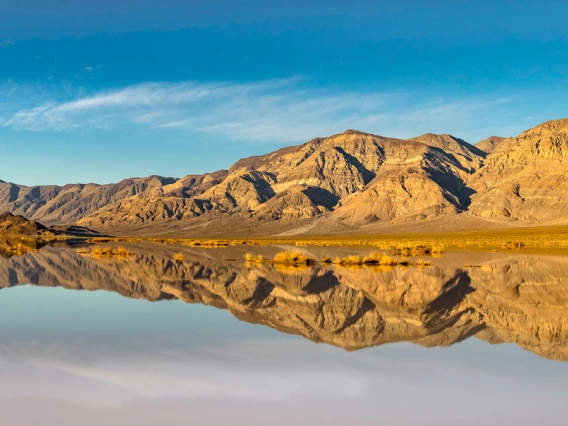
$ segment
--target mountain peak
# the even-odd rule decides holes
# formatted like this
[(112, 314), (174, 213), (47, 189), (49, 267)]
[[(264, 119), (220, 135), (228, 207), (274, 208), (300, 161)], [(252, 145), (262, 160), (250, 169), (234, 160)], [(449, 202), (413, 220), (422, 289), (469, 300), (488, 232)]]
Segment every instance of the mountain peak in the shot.
[(374, 134), (369, 133), (357, 130), (352, 129), (348, 129), (342, 134), (347, 135), (357, 135), (370, 136), (374, 136)]
[(48, 229), (39, 223), (29, 220), (22, 216), (16, 215), (6, 211), (0, 214), (0, 234), (34, 235), (40, 235), (46, 233)]
[(499, 146), (507, 139), (506, 137), (494, 136), (490, 136), (490, 137), (483, 140), (475, 144), (475, 148), (476, 147), (481, 150), (488, 154), (492, 152)]
[(562, 119), (550, 120), (542, 123), (536, 126), (535, 129), (545, 129), (553, 131), (556, 130), (561, 130), (565, 129), (568, 130), (568, 118), (564, 118)]
[(412, 138), (409, 140), (420, 142), (429, 146), (436, 147), (454, 153), (459, 153), (460, 155), (464, 155), (469, 158), (480, 157), (485, 157), (486, 153), (477, 147), (469, 143), (462, 139), (449, 134), (441, 134), (428, 133)]

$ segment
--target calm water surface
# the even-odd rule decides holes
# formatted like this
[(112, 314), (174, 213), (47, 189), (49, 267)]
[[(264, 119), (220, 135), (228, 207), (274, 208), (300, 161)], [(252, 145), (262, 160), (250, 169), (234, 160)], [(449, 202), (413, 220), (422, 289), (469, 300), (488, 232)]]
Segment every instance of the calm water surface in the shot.
[[(9, 426), (32, 425), (276, 425), (566, 425), (568, 387), (568, 257), (517, 252), (486, 253), (454, 252), (433, 260), (433, 267), (355, 268), (328, 266), (298, 269), (244, 264), (246, 248), (204, 249), (153, 244), (128, 245), (135, 255), (124, 259), (97, 258), (68, 247), (45, 247), (39, 252), (0, 259), (0, 424)], [(348, 248), (307, 248), (316, 258), (354, 253)], [(255, 247), (248, 250), (270, 257), (284, 247)], [(174, 261), (174, 254), (181, 251), (185, 260)]]

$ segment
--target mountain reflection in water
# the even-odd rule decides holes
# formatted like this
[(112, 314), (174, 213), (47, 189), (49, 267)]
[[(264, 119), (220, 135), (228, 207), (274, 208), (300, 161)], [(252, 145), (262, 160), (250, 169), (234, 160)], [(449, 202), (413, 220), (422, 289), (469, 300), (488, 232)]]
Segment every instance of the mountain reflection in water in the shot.
[[(319, 264), (304, 268), (282, 268), (271, 264), (245, 265), (243, 255), (247, 248), (204, 249), (145, 243), (127, 246), (135, 255), (122, 258), (100, 258), (65, 247), (45, 247), (41, 251), (0, 259), (0, 288), (24, 284), (80, 290), (107, 290), (126, 297), (154, 301), (174, 299), (226, 309), (240, 320), (266, 325), (282, 332), (300, 335), (308, 339), (354, 350), (390, 343), (406, 341), (426, 346), (448, 346), (473, 336), (490, 343), (514, 343), (543, 357), (568, 361), (568, 257), (514, 253), (449, 252), (429, 267), (355, 268)], [(316, 258), (339, 251), (353, 252), (345, 248), (308, 248)], [(283, 247), (254, 247), (256, 252), (265, 252), (269, 258)], [(184, 254), (184, 260), (174, 260), (174, 254), (180, 251)]]

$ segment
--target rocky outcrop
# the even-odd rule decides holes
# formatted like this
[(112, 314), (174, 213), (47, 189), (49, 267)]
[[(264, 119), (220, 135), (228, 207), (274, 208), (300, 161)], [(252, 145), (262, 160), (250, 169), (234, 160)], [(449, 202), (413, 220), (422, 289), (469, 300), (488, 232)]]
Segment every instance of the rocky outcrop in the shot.
[(47, 228), (41, 224), (27, 219), (22, 216), (12, 214), (8, 212), (0, 213), (0, 235), (7, 236), (38, 236), (50, 234)]

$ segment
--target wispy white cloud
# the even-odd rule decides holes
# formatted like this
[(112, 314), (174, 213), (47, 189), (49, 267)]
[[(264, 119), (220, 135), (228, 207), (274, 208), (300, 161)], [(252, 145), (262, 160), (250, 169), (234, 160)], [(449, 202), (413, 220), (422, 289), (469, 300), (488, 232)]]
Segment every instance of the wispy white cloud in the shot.
[(85, 66), (83, 69), (83, 71), (87, 72), (91, 72), (99, 70), (101, 67), (102, 69), (102, 65), (98, 64), (99, 65), (93, 65)]
[[(45, 389), (41, 379), (36, 380), (38, 370), (50, 376), (50, 381), (60, 381), (86, 382), (97, 391), (96, 397), (105, 401), (121, 396), (159, 398), (200, 398), (210, 396), (222, 396), (234, 399), (263, 401), (272, 400), (283, 400), (299, 395), (313, 394), (331, 397), (358, 398), (366, 389), (366, 376), (348, 366), (341, 370), (327, 371), (326, 364), (337, 364), (337, 358), (346, 357), (344, 352), (328, 350), (324, 347), (310, 348), (311, 343), (298, 340), (279, 341), (247, 341), (246, 345), (241, 342), (216, 342), (197, 347), (180, 349), (120, 348), (127, 352), (123, 353), (114, 348), (93, 345), (71, 346), (54, 344), (26, 343), (19, 345), (0, 344), (0, 371), (5, 371), (12, 362), (12, 371), (19, 372), (0, 383), (0, 400), (9, 395), (18, 395), (12, 385), (16, 375), (22, 377), (24, 382), (36, 382), (34, 388), (37, 396), (39, 389)], [(62, 385), (58, 390), (59, 397), (74, 400), (93, 399), (93, 395), (75, 394)], [(299, 368), (300, 360), (304, 365), (311, 364), (310, 368)], [(97, 393), (100, 389), (106, 389), (107, 395)], [(271, 355), (269, 359), (263, 359), (267, 352)]]
[(0, 126), (24, 131), (72, 131), (80, 129), (116, 129), (131, 125), (144, 126), (155, 129), (208, 133), (230, 140), (272, 142), (299, 142), (315, 136), (323, 136), (350, 128), (402, 137), (412, 136), (423, 131), (453, 131), (477, 124), (480, 117), (510, 100), (501, 98), (496, 100), (474, 99), (452, 99), (425, 97), (419, 93), (387, 92), (363, 92), (339, 90), (335, 88), (304, 88), (300, 77), (284, 80), (273, 80), (246, 84), (185, 82), (181, 83), (147, 83), (73, 98), (63, 101), (46, 100), (35, 105), (25, 105), (0, 117)]
[(9, 46), (13, 44), (13, 41), (10, 39), (2, 39), (4, 40), (0, 40), (0, 47), (4, 47)]

